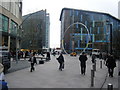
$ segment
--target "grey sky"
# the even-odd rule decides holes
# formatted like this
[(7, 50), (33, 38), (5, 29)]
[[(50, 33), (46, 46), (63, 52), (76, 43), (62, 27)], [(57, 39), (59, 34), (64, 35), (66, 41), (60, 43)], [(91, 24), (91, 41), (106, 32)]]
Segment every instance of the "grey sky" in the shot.
[(59, 47), (60, 43), (60, 20), (59, 22), (60, 15), (62, 8), (66, 7), (69, 8), (79, 9), (93, 11), (108, 13), (116, 17), (118, 17), (118, 3), (120, 0), (32, 0), (34, 1), (30, 0), (23, 0), (23, 15), (37, 11), (42, 10), (47, 9), (47, 12), (50, 13), (50, 31), (51, 29), (50, 34), (50, 47)]

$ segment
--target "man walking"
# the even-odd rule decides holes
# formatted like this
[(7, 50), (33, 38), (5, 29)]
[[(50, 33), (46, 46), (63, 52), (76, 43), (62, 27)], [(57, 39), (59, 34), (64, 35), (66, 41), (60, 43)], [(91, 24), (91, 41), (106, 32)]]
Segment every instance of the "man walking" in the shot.
[(113, 56), (114, 55), (109, 54), (106, 62), (106, 65), (108, 68), (109, 77), (113, 77), (114, 69), (116, 66), (116, 61)]
[(46, 58), (46, 62), (47, 61), (51, 60), (50, 56), (50, 52), (47, 52)]
[(64, 58), (62, 54), (62, 52), (59, 57), (57, 59), (60, 65), (59, 64), (59, 69), (61, 72), (63, 68), (64, 70)]
[(34, 71), (35, 70), (34, 66), (35, 62), (37, 64), (36, 58), (35, 55), (35, 51), (29, 61), (31, 62), (31, 67), (30, 72)]
[(80, 60), (81, 70), (81, 74), (84, 74), (85, 76), (86, 69), (86, 65), (87, 57), (83, 51), (82, 55), (80, 55), (79, 60)]

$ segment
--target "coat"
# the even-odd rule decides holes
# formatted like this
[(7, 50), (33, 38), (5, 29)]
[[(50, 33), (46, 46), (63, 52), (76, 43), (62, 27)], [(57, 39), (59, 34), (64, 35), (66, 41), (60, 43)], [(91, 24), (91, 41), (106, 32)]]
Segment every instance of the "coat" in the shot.
[(112, 57), (114, 56), (108, 56), (106, 63), (106, 66), (109, 68), (115, 68), (116, 66), (116, 62), (114, 58)]
[(80, 55), (79, 59), (81, 63), (82, 66), (85, 66), (86, 65), (87, 57), (86, 55)]
[(63, 63), (64, 62), (64, 58), (63, 55), (60, 55), (57, 59), (59, 63)]
[[(37, 65), (37, 62), (36, 57), (31, 57), (29, 60), (31, 63), (36, 63)], [(33, 60), (31, 59), (33, 58)]]

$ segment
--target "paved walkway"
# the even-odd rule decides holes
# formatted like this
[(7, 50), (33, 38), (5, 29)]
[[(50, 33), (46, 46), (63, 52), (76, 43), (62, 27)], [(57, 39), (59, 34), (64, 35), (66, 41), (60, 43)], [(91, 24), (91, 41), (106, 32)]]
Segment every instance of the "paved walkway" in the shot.
[[(112, 78), (109, 77), (106, 78), (107, 75), (107, 67), (103, 65), (102, 70), (100, 67), (100, 61), (98, 58), (97, 63), (97, 69), (95, 75), (94, 83), (94, 87), (91, 87), (91, 70), (92, 66), (91, 59), (90, 57), (87, 62), (87, 67), (86, 74), (85, 76), (80, 74), (79, 64), (78, 57), (71, 57), (67, 55), (64, 55), (65, 59), (65, 69), (63, 71), (59, 71), (58, 68), (58, 63), (55, 56), (51, 56), (51, 61), (47, 62), (44, 64), (40, 64), (36, 65), (36, 71), (32, 72), (33, 73), (29, 72), (30, 68), (23, 69), (15, 72), (6, 74), (6, 80), (8, 83), (10, 88), (101, 88), (103, 85), (103, 88), (107, 88), (107, 84), (110, 83), (112, 83), (114, 87), (114, 88), (118, 88), (118, 68), (115, 68), (115, 70), (114, 77)], [(105, 77), (106, 79), (106, 81), (104, 85), (103, 84), (105, 80)]]
[(10, 69), (6, 72), (6, 74), (20, 70), (26, 68), (30, 67), (30, 65), (28, 61), (28, 58), (25, 59), (25, 61), (22, 57), (19, 61), (18, 59), (18, 62), (12, 60), (14, 59), (11, 59), (11, 65)]

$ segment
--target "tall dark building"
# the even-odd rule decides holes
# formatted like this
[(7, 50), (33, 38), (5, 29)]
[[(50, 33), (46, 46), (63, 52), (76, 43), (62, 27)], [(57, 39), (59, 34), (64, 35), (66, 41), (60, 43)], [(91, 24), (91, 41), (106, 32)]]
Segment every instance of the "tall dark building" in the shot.
[(50, 27), (49, 29), (50, 25), (49, 14), (45, 11), (47, 10), (43, 10), (33, 13), (23, 16), (23, 28), (22, 41), (21, 48), (23, 49), (36, 50), (40, 50), (44, 48), (49, 48), (49, 42), (50, 42), (49, 40), (50, 36), (49, 38)]
[[(79, 53), (80, 52), (84, 50), (88, 51), (92, 51), (92, 49), (99, 49), (103, 52), (110, 52), (112, 46), (112, 49), (113, 53), (116, 49), (116, 52), (120, 52), (120, 32), (119, 30), (120, 20), (107, 13), (96, 12), (92, 11), (81, 10), (68, 8), (63, 8), (61, 12), (60, 18), (61, 24), (61, 47), (69, 53), (73, 52), (74, 51)], [(112, 44), (111, 42), (112, 40)]]

